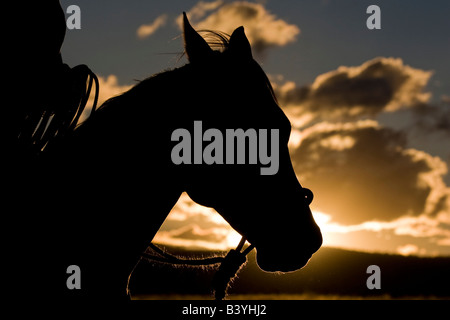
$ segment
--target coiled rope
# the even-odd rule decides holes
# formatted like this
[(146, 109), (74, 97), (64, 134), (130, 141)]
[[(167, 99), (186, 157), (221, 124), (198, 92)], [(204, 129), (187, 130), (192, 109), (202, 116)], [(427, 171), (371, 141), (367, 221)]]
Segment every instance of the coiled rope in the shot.
[(68, 65), (61, 63), (55, 75), (60, 92), (56, 101), (41, 102), (42, 105), (38, 105), (34, 108), (29, 108), (29, 112), (26, 114), (22, 123), (18, 137), (19, 146), (29, 154), (33, 156), (39, 155), (48, 145), (61, 139), (72, 132), (76, 128), (89, 100), (94, 84), (95, 86), (95, 94), (90, 115), (93, 115), (96, 109), (99, 93), (99, 82), (97, 76), (85, 65), (81, 65), (71, 68)]

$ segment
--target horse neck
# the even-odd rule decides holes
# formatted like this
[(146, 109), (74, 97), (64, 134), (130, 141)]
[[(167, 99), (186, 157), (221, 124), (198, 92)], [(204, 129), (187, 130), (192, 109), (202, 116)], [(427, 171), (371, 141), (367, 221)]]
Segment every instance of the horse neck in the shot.
[(52, 163), (74, 163), (70, 167), (76, 167), (76, 177), (96, 195), (96, 199), (102, 199), (99, 203), (99, 211), (114, 211), (119, 207), (125, 211), (152, 216), (148, 228), (148, 235), (156, 233), (183, 191), (182, 177), (178, 173), (173, 171), (174, 166), (171, 162), (169, 146), (170, 136), (173, 129), (170, 125), (174, 118), (183, 118), (177, 111), (183, 107), (183, 83), (188, 76), (185, 69), (181, 68), (156, 75), (141, 82), (126, 93), (107, 101), (95, 112), (94, 116), (81, 125), (68, 140), (63, 143), (62, 153), (63, 160), (52, 161)]
[(173, 164), (170, 157), (170, 138), (172, 133), (181, 121), (186, 123), (186, 110), (193, 104), (184, 100), (191, 89), (185, 84), (189, 84), (191, 66), (187, 65), (180, 68), (155, 75), (141, 82), (131, 90), (136, 90), (136, 95), (130, 99), (136, 104), (139, 109), (143, 110), (142, 115), (136, 114), (142, 120), (141, 125), (145, 133), (141, 135), (140, 143), (143, 149), (147, 149), (146, 155), (148, 160), (146, 167), (150, 186), (149, 191), (152, 204), (152, 227), (156, 233), (184, 190), (184, 176)]

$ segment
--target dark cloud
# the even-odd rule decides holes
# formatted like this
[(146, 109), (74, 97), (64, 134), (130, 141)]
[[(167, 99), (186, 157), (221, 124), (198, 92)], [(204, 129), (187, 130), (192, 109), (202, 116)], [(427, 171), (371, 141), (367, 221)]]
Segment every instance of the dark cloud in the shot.
[(413, 109), (415, 120), (414, 124), (413, 129), (419, 129), (424, 131), (428, 133), (436, 133), (438, 132), (450, 135), (450, 101), (443, 97), (440, 103), (434, 105), (424, 104), (420, 105)]
[(422, 214), (435, 214), (448, 209), (448, 189), (442, 179), (447, 171), (446, 164), (438, 158), (421, 151), (406, 148), (406, 136), (400, 132), (380, 126), (374, 121), (367, 120), (358, 122), (333, 124), (325, 123), (318, 124), (303, 131), (300, 144), (292, 150), (291, 156), (294, 163), (294, 167), (304, 186), (311, 188), (316, 194), (314, 205), (318, 210), (331, 214), (334, 221), (345, 224), (354, 224), (371, 220), (390, 221), (405, 215), (418, 216)]
[(404, 65), (402, 59), (384, 58), (377, 58), (356, 67), (340, 67), (336, 70), (318, 76), (312, 85), (300, 87), (291, 82), (280, 85), (274, 85), (277, 96), (281, 104), (300, 127), (310, 123), (320, 121), (333, 121), (354, 120), (363, 116), (373, 116), (385, 111), (389, 112), (422, 104), (427, 102), (431, 96), (424, 89), (432, 73)]

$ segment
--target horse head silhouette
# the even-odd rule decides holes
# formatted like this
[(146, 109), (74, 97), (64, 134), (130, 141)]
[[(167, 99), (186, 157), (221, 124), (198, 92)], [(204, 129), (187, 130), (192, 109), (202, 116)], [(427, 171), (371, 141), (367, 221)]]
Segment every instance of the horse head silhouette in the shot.
[[(236, 29), (229, 38), (220, 33), (207, 33), (223, 46), (223, 50), (213, 50), (204, 38), (192, 28), (184, 14), (184, 32), (185, 50), (189, 63), (182, 67), (155, 75), (139, 83), (127, 92), (106, 102), (57, 149), (59, 156), (53, 163), (76, 177), (70, 184), (56, 183), (60, 201), (72, 203), (64, 206), (66, 216), (75, 217), (64, 230), (66, 260), (88, 269), (89, 280), (81, 292), (123, 293), (128, 276), (141, 253), (152, 239), (182, 192), (186, 192), (196, 203), (213, 208), (257, 249), (257, 264), (263, 270), (289, 272), (303, 267), (322, 243), (321, 233), (312, 216), (309, 206), (313, 194), (299, 184), (291, 163), (288, 148), (291, 124), (278, 105), (269, 80), (259, 65), (252, 57), (251, 47), (242, 27)], [(275, 174), (261, 175), (261, 164), (173, 164), (171, 153), (176, 143), (170, 137), (177, 128), (192, 128), (195, 121), (201, 121), (204, 129), (214, 128), (224, 132), (228, 129), (276, 129), (279, 133), (279, 168)], [(72, 196), (81, 186), (73, 181), (82, 182), (83, 194), (91, 194), (82, 201)], [(110, 263), (105, 262), (105, 256), (114, 258)]]
[(278, 105), (269, 81), (260, 67), (253, 59), (250, 45), (242, 27), (236, 29), (230, 37), (227, 49), (222, 54), (212, 50), (204, 39), (193, 29), (185, 17), (184, 22), (184, 32), (186, 53), (197, 76), (192, 91), (198, 98), (194, 100), (195, 111), (189, 109), (184, 121), (203, 119), (211, 128), (235, 128), (280, 129), (279, 171), (273, 175), (260, 175), (257, 166), (246, 165), (204, 166), (181, 168), (187, 193), (197, 203), (214, 208), (241, 234), (246, 236), (249, 242), (256, 246), (258, 266), (265, 271), (294, 271), (304, 266), (315, 251), (321, 246), (322, 240), (321, 233), (312, 216), (309, 205), (312, 200), (312, 194), (309, 190), (302, 188), (296, 177), (291, 163), (287, 144), (289, 139), (291, 124)]

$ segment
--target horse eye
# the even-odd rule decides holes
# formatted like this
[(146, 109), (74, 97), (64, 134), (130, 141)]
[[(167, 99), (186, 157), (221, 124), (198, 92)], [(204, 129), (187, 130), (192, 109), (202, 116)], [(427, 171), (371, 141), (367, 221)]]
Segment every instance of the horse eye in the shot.
[(308, 205), (311, 204), (314, 197), (314, 196), (311, 190), (307, 189), (308, 188), (303, 188), (304, 197)]

